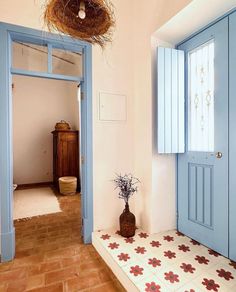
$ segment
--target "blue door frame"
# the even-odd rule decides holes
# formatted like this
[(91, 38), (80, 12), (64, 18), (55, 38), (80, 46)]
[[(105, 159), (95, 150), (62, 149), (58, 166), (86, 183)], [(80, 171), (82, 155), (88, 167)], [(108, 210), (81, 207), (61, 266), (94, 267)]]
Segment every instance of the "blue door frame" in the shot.
[[(82, 85), (83, 98), (81, 102), (81, 154), (84, 158), (84, 162), (82, 166), (82, 203), (83, 235), (84, 243), (90, 243), (93, 229), (93, 161), (92, 126), (92, 47), (89, 43), (78, 41), (66, 36), (58, 35), (18, 26), (4, 23), (0, 23), (0, 224), (1, 246), (1, 262), (13, 260), (15, 253), (15, 232), (13, 222), (13, 156), (12, 133), (12, 74), (78, 82)], [(11, 68), (12, 50), (12, 41), (28, 42), (29, 43), (48, 46), (49, 55), (48, 60), (48, 72), (32, 72)], [(83, 78), (53, 74), (51, 63), (51, 52), (53, 47), (71, 51), (83, 53)]]

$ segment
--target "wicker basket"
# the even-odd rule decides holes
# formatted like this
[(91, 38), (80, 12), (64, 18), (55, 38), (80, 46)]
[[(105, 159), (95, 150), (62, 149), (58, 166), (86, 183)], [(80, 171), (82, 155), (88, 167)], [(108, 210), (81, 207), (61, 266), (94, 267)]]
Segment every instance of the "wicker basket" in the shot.
[(67, 131), (71, 129), (70, 125), (66, 121), (62, 120), (55, 125), (55, 130), (60, 131)]
[(63, 195), (72, 195), (76, 194), (77, 184), (77, 178), (75, 177), (63, 177), (59, 178), (59, 185), (60, 193)]

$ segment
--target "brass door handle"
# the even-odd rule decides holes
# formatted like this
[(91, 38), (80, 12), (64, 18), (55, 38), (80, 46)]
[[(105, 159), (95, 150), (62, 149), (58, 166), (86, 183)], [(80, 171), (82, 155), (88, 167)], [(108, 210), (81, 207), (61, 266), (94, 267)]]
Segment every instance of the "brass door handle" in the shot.
[(223, 155), (221, 152), (217, 152), (216, 155), (216, 157), (217, 159), (221, 159)]

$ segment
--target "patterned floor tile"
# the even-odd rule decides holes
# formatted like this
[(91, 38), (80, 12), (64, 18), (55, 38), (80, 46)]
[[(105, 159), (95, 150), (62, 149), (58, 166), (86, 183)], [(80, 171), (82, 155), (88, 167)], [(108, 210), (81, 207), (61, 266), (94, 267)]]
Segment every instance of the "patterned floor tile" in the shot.
[(163, 282), (165, 286), (170, 290), (168, 291), (175, 291), (181, 287), (185, 284), (189, 282), (189, 279), (182, 274), (179, 274), (174, 265), (172, 266), (168, 266), (164, 267), (161, 271), (156, 274), (156, 276), (159, 280)]
[(216, 277), (208, 273), (205, 273), (200, 276), (193, 281), (193, 284), (200, 289), (204, 291), (225, 292), (233, 292), (232, 288), (229, 287), (225, 285)]
[(205, 291), (196, 286), (192, 283), (191, 282), (187, 284), (178, 289), (176, 292), (203, 292)]
[(151, 277), (146, 278), (138, 283), (137, 286), (138, 290), (142, 292), (168, 292), (170, 291), (169, 288), (166, 287), (163, 282), (162, 282), (156, 277), (151, 276)]
[(123, 267), (123, 270), (129, 278), (130, 278), (132, 282), (136, 284), (144, 280), (149, 277), (154, 276), (151, 273), (142, 262), (138, 261), (131, 263)]
[(101, 233), (100, 238), (101, 242), (118, 264), (140, 291), (149, 292), (172, 291), (179, 292), (202, 292), (206, 291), (221, 292), (236, 292), (236, 263), (230, 262), (229, 260), (194, 240), (174, 230), (157, 234), (150, 235), (142, 230), (137, 230), (134, 237), (126, 239), (117, 234), (112, 233)]
[(217, 264), (216, 266), (208, 271), (209, 275), (210, 273), (214, 278), (215, 279), (223, 284), (223, 285), (228, 287), (231, 288), (234, 286), (235, 286), (236, 278), (236, 270), (231, 267), (229, 266), (231, 265), (225, 265)]

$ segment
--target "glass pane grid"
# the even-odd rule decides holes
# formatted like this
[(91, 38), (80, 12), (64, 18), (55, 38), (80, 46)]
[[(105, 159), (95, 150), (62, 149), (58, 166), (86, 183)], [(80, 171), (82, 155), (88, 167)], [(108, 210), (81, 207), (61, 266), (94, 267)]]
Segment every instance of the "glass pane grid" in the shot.
[(82, 55), (78, 53), (59, 49), (53, 48), (52, 53), (52, 70), (54, 74), (58, 74), (72, 76), (77, 76), (82, 77), (83, 75), (83, 68), (82, 63), (83, 65)]
[(12, 41), (12, 68), (25, 71), (48, 73), (59, 75), (79, 77), (83, 77), (83, 57), (82, 53), (75, 52), (64, 49), (59, 49), (51, 47), (49, 50), (47, 45), (38, 45), (27, 43)]
[(214, 152), (214, 42), (213, 40), (195, 49), (189, 53), (189, 71), (188, 75), (189, 83), (188, 106), (188, 150), (191, 151)]
[(27, 43), (17, 42), (13, 42), (12, 45), (13, 54), (12, 55), (12, 67), (16, 69), (27, 70), (25, 71), (43, 72), (47, 72), (48, 68), (48, 50), (47, 46), (43, 46)]

